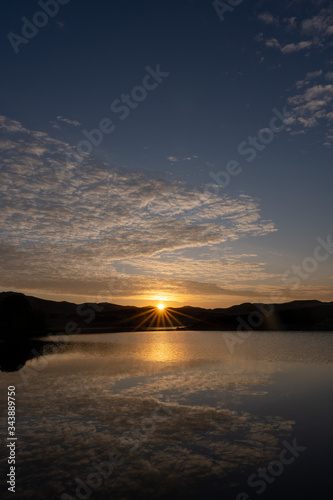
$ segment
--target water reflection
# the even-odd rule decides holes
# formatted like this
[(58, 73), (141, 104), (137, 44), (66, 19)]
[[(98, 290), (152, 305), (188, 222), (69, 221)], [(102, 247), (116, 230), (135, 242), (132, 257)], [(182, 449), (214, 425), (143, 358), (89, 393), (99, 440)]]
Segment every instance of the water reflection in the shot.
[[(300, 444), (307, 446), (316, 412), (321, 411), (332, 388), (332, 337), (328, 334), (254, 334), (231, 356), (220, 332), (141, 332), (106, 335), (88, 335), (71, 337), (68, 341), (61, 337), (32, 342), (20, 347), (13, 358), (8, 344), (0, 353), (1, 370), (0, 389), (4, 394), (8, 385), (18, 386), (20, 412), (17, 422), (20, 434), (19, 478), (22, 486), (18, 498), (39, 500), (60, 498), (67, 493), (70, 498), (76, 498), (77, 477), (87, 485), (87, 478), (97, 470), (92, 464), (106, 461), (114, 449), (123, 455), (124, 462), (92, 492), (91, 499), (182, 499), (229, 498), (226, 491), (234, 485), (233, 500), (238, 496), (240, 479), (247, 479), (250, 470), (265, 466), (280, 453), (282, 440), (289, 440), (301, 431), (293, 415), (303, 419), (304, 434), (299, 439)], [(4, 398), (0, 398), (0, 413), (5, 416), (7, 410)], [(276, 406), (277, 386), (285, 403)], [(289, 410), (295, 394), (299, 412)], [(260, 400), (260, 414), (253, 403)], [(313, 385), (308, 383), (305, 374), (313, 381)], [(321, 426), (327, 434), (324, 420)]]
[(174, 338), (175, 333), (159, 332), (152, 337), (150, 342), (146, 343), (143, 347), (141, 354), (144, 360), (151, 361), (164, 362), (185, 360), (189, 358), (189, 354), (188, 349), (186, 343), (174, 341), (175, 337)]
[[(172, 498), (180, 492), (182, 498), (191, 499), (196, 498), (197, 488), (206, 485), (220, 493), (229, 484), (231, 475), (241, 473), (253, 464), (264, 465), (270, 461), (278, 451), (282, 440), (292, 433), (293, 423), (279, 417), (273, 416), (262, 421), (249, 414), (218, 410), (208, 406), (190, 406), (164, 402), (151, 397), (112, 395), (102, 395), (86, 390), (85, 381), (80, 385), (76, 379), (48, 380), (47, 391), (42, 383), (35, 387), (34, 396), (28, 393), (22, 394), (20, 403), (27, 417), (20, 419), (20, 462), (24, 472), (24, 490), (20, 492), (20, 499), (59, 499), (64, 492), (75, 498), (76, 478), (86, 482), (88, 476), (96, 471), (92, 464), (106, 461), (111, 451), (118, 451), (124, 459), (122, 466), (115, 468), (112, 478), (102, 483), (94, 495), (97, 499), (112, 498), (133, 500), (139, 498)], [(44, 484), (42, 492), (38, 484)]]
[(0, 357), (0, 370), (3, 372), (13, 372), (21, 370), (29, 360), (36, 360), (48, 354), (58, 352), (63, 352), (66, 347), (66, 342), (59, 342), (56, 346), (52, 341), (36, 340), (26, 340), (28, 341), (12, 342), (1, 342)]

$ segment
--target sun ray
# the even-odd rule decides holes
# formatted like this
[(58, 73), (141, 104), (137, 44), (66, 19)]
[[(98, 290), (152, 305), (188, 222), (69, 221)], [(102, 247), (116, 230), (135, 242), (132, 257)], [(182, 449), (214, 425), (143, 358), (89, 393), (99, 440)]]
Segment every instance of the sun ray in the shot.
[(138, 329), (152, 317), (156, 314), (156, 311), (153, 310), (150, 314), (141, 321), (141, 323), (134, 328), (134, 331), (138, 330)]
[(165, 314), (169, 317), (169, 316), (174, 320), (181, 326), (183, 326), (181, 322), (168, 310)]
[(191, 319), (197, 320), (199, 318), (196, 318), (193, 316), (188, 315), (184, 313), (178, 312), (180, 311), (176, 311), (173, 309), (169, 310), (171, 309), (168, 310), (170, 314), (170, 311), (174, 312), (176, 315), (180, 315)]
[(154, 314), (148, 326), (148, 328), (152, 328), (154, 323), (154, 320), (158, 328), (159, 326), (159, 322), (160, 318), (158, 313), (155, 311), (154, 310)]
[(164, 316), (168, 324), (168, 326), (169, 324), (171, 328), (172, 327), (174, 326), (172, 320), (171, 322), (170, 316), (167, 310), (164, 311)]
[(135, 331), (145, 328), (150, 329), (155, 329), (176, 328), (177, 326), (184, 327), (179, 317), (180, 316), (195, 320), (199, 319), (166, 306), (161, 302), (154, 306), (145, 308), (145, 310), (131, 316), (123, 319), (118, 322), (119, 325), (138, 321), (137, 325), (131, 325), (130, 330)]
[(142, 312), (134, 315), (130, 317), (123, 320), (124, 322), (135, 319), (139, 318), (141, 316), (147, 315), (148, 313), (155, 312), (155, 308), (149, 308)]

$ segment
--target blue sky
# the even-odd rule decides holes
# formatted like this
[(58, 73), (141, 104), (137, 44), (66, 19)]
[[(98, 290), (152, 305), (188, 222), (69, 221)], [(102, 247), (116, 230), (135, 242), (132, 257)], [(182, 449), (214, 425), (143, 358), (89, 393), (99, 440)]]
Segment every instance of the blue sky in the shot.
[[(258, 1), (246, 0), (224, 11), (223, 2), (196, 0), (123, 2), (54, 0), (48, 2), (20, 1), (4, 3), (0, 20), (2, 39), (1, 62), (1, 202), (2, 232), (0, 248), (4, 268), (0, 282), (1, 290), (18, 290), (39, 296), (77, 301), (104, 300), (125, 304), (152, 304), (161, 299), (172, 305), (191, 304), (217, 308), (248, 301), (272, 302), (299, 299), (333, 300), (332, 254), (311, 264), (320, 237), (326, 242), (331, 233), (332, 196), (333, 94), (333, 8), (326, 0)], [(293, 287), (283, 276), (295, 276), (295, 267), (305, 265), (307, 272), (301, 271), (300, 283)], [(226, 169), (233, 169), (233, 175), (225, 176)]]

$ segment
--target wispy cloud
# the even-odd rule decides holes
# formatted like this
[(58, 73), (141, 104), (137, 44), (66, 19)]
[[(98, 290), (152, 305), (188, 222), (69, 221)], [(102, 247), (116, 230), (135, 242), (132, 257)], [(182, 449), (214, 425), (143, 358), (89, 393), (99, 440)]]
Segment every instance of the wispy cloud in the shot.
[(56, 117), (57, 120), (68, 124), (74, 126), (81, 126), (81, 123), (76, 120), (72, 120), (64, 117), (60, 115)]
[(283, 21), (286, 25), (286, 27), (288, 30), (292, 30), (292, 29), (296, 28), (297, 24), (297, 17), (289, 17), (291, 18), (287, 18), (283, 19)]
[[(153, 277), (163, 273), (169, 259), (169, 271), (164, 286), (171, 287), (171, 268), (172, 256), (179, 280), (190, 279), (192, 274), (180, 272), (181, 266), (189, 266), (190, 256), (182, 256), (176, 252), (207, 248), (208, 252), (220, 246), (247, 236), (261, 236), (275, 231), (273, 222), (261, 220), (258, 201), (248, 196), (214, 198), (197, 192), (180, 181), (168, 182), (147, 176), (139, 172), (129, 172), (124, 169), (111, 169), (109, 165), (87, 159), (79, 167), (68, 162), (66, 155), (67, 144), (38, 131), (29, 131), (18, 122), (1, 117), (0, 126), (3, 132), (1, 204), (2, 240), (0, 250), (4, 271), (1, 281), (2, 285), (42, 287), (46, 290), (87, 293), (92, 287), (96, 293), (105, 288), (108, 281), (118, 273), (119, 263), (125, 261), (132, 264), (138, 274), (142, 274), (143, 266), (148, 276)], [(138, 289), (149, 288), (147, 276), (135, 278), (131, 276), (119, 276), (128, 294), (128, 283), (133, 291), (133, 281), (137, 280)], [(161, 254), (169, 252), (163, 268)], [(191, 261), (193, 273), (192, 280), (196, 281), (195, 264)], [(214, 292), (212, 282), (206, 286)], [(186, 286), (179, 282), (176, 289)], [(155, 288), (162, 287), (156, 280)], [(161, 262), (158, 271), (157, 260)]]
[(333, 20), (332, 7), (321, 10), (318, 15), (311, 18), (305, 19), (302, 21), (301, 26), (302, 32), (310, 36), (319, 37), (320, 41), (333, 35)]
[(300, 80), (296, 82), (296, 87), (299, 88), (303, 87), (304, 86), (310, 82), (312, 80), (314, 80), (322, 76), (323, 75), (323, 71), (321, 68), (320, 70), (312, 71), (313, 72), (308, 72), (305, 77), (304, 80)]
[(267, 39), (265, 42), (266, 47), (271, 48), (277, 48), (284, 54), (288, 54), (298, 52), (309, 48), (314, 44), (310, 41), (303, 41), (296, 43), (291, 43), (284, 45), (283, 45), (275, 38), (270, 38), (272, 39)]
[[(320, 125), (326, 128), (320, 130), (322, 137), (321, 141), (326, 147), (333, 145), (332, 138), (333, 134), (332, 121), (333, 117), (332, 100), (332, 90), (333, 72), (326, 71), (323, 65), (321, 68), (313, 68), (301, 79), (297, 80), (293, 93), (289, 94), (288, 102), (293, 116), (287, 120), (288, 130), (292, 136), (302, 135)], [(301, 10), (299, 15), (283, 19), (282, 28), (276, 32), (276, 36), (267, 39), (262, 32), (255, 39), (260, 43), (264, 43), (267, 49), (273, 49), (277, 50), (286, 57), (299, 54), (306, 56), (318, 53), (323, 61), (326, 51), (330, 58), (331, 51), (333, 30), (333, 9), (331, 4), (325, 0), (311, 2), (313, 8), (317, 9), (317, 14), (310, 16), (302, 15)], [(266, 12), (260, 15), (261, 20), (267, 24), (273, 24), (272, 16)], [(291, 3), (291, 7), (298, 7), (301, 2), (296, 1)]]
[[(333, 13), (331, 7), (325, 7), (320, 10), (318, 14), (310, 18), (299, 19), (294, 17), (284, 19), (284, 25), (287, 36), (298, 34), (300, 39), (297, 41), (281, 41), (276, 37), (267, 39), (261, 34), (256, 37), (256, 41), (263, 41), (268, 48), (277, 48), (284, 54), (292, 54), (309, 49), (318, 48), (324, 49), (327, 44), (328, 39), (333, 35)], [(279, 25), (278, 19), (266, 12), (259, 15), (259, 19), (266, 24), (272, 24)], [(279, 37), (283, 37), (283, 32), (279, 32)]]
[(302, 42), (295, 43), (291, 43), (281, 47), (281, 52), (285, 54), (297, 52), (310, 48), (313, 44), (311, 41), (300, 41)]
[(258, 19), (267, 25), (272, 24), (278, 25), (279, 24), (279, 20), (278, 17), (274, 17), (271, 13), (267, 12), (263, 12), (258, 15)]
[[(294, 116), (288, 121), (288, 125), (301, 127), (301, 129), (307, 129), (315, 127), (322, 123), (329, 125), (333, 119), (333, 84), (313, 84), (306, 88), (300, 93), (293, 96), (288, 99), (289, 104), (291, 105)], [(310, 81), (309, 77), (306, 81)], [(299, 89), (300, 84), (298, 86)]]

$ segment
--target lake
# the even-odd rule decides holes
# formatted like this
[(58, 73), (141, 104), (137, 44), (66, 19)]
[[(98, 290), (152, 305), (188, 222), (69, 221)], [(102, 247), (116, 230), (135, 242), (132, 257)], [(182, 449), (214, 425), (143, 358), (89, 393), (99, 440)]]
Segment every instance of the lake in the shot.
[[(149, 331), (124, 333), (50, 337), (47, 343), (35, 347), (20, 371), (0, 372), (1, 437), (6, 438), (7, 386), (16, 386), (16, 494), (7, 491), (2, 498), (81, 500), (179, 499), (232, 499), (239, 500), (295, 498), (306, 499), (326, 498), (324, 488), (329, 487), (333, 461), (333, 333), (323, 332), (256, 332), (229, 348), (233, 333), (181, 331)], [(6, 442), (3, 438), (1, 450), (2, 478), (8, 473)]]

